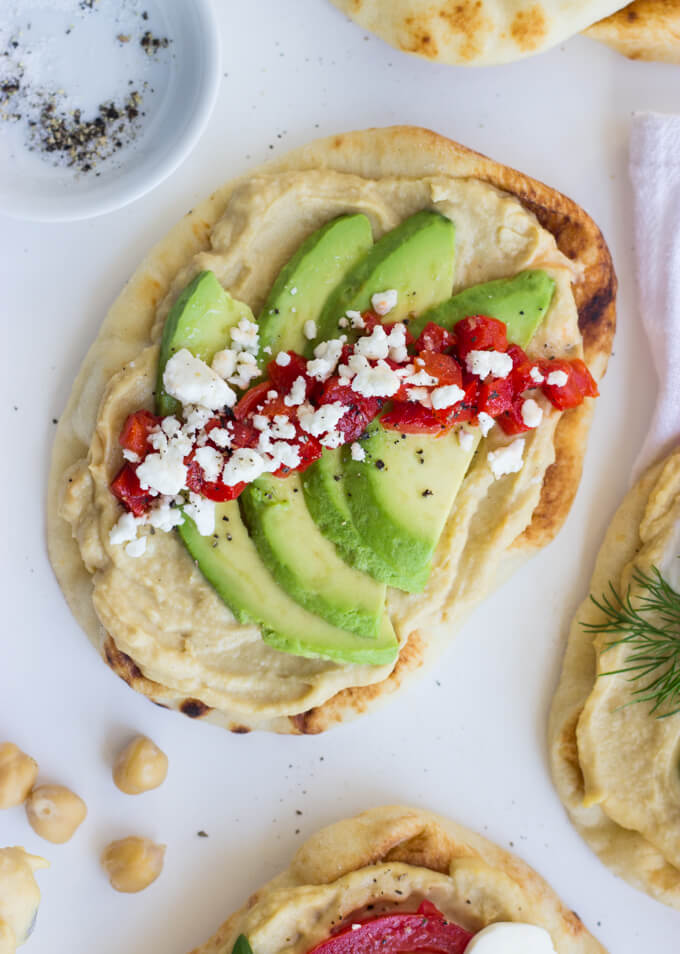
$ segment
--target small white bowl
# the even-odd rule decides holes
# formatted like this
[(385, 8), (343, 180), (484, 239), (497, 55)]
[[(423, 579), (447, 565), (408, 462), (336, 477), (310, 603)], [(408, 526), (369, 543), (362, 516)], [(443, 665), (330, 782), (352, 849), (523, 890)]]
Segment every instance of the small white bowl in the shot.
[[(99, 161), (96, 172), (79, 173), (64, 165), (54, 165), (48, 156), (38, 157), (25, 146), (9, 146), (2, 142), (3, 129), (0, 124), (0, 211), (17, 218), (41, 221), (62, 221), (82, 219), (113, 211), (144, 195), (172, 173), (193, 149), (207, 122), (216, 100), (220, 76), (220, 50), (219, 29), (211, 0), (184, 0), (168, 3), (158, 0), (145, 0), (144, 7), (150, 11), (149, 22), (171, 39), (171, 46), (156, 60), (165, 62), (165, 70), (160, 65), (155, 84), (159, 88), (153, 95), (148, 115), (143, 119), (135, 142), (109, 159)], [(100, 75), (113, 67), (111, 63), (103, 63)], [(99, 67), (96, 59), (88, 68)]]

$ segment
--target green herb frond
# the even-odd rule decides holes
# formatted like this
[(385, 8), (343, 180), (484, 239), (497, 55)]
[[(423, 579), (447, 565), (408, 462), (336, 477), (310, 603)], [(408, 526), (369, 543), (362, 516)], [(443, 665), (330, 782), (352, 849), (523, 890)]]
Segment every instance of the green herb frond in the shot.
[(619, 674), (627, 675), (629, 682), (639, 683), (631, 692), (633, 697), (628, 704), (650, 703), (650, 713), (657, 718), (667, 718), (680, 712), (680, 595), (664, 578), (656, 566), (647, 573), (637, 568), (633, 573), (632, 581), (640, 590), (634, 607), (631, 596), (631, 586), (622, 596), (610, 582), (609, 591), (598, 599), (591, 595), (591, 600), (605, 617), (600, 623), (582, 623), (584, 629), (593, 634), (624, 634), (607, 642), (602, 652), (623, 644), (631, 647), (623, 667), (599, 674), (603, 676)]

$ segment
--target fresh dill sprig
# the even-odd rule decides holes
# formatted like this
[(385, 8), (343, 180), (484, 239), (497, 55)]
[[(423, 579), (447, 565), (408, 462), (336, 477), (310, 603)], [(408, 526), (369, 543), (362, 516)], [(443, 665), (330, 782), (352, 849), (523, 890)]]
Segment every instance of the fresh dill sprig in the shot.
[(634, 698), (628, 704), (651, 703), (650, 713), (657, 718), (666, 718), (680, 712), (680, 595), (663, 577), (655, 565), (648, 573), (636, 568), (631, 579), (642, 590), (637, 596), (637, 606), (632, 605), (630, 585), (624, 597), (620, 595), (610, 582), (609, 594), (603, 594), (599, 600), (591, 595), (591, 600), (606, 617), (601, 623), (583, 623), (584, 628), (591, 633), (625, 633), (621, 637), (608, 642), (602, 652), (623, 644), (631, 648), (623, 667), (599, 675), (628, 674), (628, 682), (641, 682), (631, 692)]

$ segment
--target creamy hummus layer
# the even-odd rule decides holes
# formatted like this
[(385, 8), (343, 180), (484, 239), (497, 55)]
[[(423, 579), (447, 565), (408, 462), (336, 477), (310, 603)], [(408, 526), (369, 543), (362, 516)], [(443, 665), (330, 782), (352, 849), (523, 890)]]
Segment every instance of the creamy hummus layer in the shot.
[[(84, 565), (93, 576), (93, 604), (100, 621), (119, 649), (131, 656), (147, 677), (223, 711), (266, 716), (291, 715), (321, 704), (343, 688), (381, 682), (389, 673), (391, 666), (356, 666), (291, 656), (267, 647), (255, 627), (239, 624), (198, 570), (177, 537), (159, 532), (149, 538), (146, 553), (138, 559), (127, 555), (122, 547), (109, 545), (108, 535), (121, 510), (107, 487), (122, 463), (118, 435), (127, 414), (143, 405), (152, 409), (158, 345), (165, 317), (180, 288), (200, 269), (212, 269), (224, 287), (258, 313), (279, 270), (307, 235), (330, 219), (344, 213), (364, 212), (372, 223), (375, 239), (421, 208), (435, 209), (455, 221), (457, 253), (454, 291), (469, 285), (509, 276), (527, 268), (543, 268), (556, 279), (556, 292), (549, 313), (529, 349), (530, 355), (580, 357), (582, 352), (577, 312), (571, 291), (572, 266), (557, 248), (554, 239), (517, 200), (480, 181), (444, 177), (368, 179), (329, 171), (306, 171), (254, 176), (236, 189), (211, 234), (211, 250), (197, 254), (179, 274), (158, 312), (149, 346), (112, 376), (103, 396), (88, 457), (72, 467), (65, 478), (60, 514), (71, 524)], [(494, 430), (482, 444), (461, 489), (437, 549), (430, 580), (424, 593), (410, 596), (393, 590), (388, 595), (389, 611), (402, 645), (417, 626), (462, 615), (489, 587), (502, 554), (529, 523), (540, 494), (544, 473), (554, 459), (553, 434), (559, 415), (545, 403), (543, 423), (527, 435), (522, 471), (495, 481), (486, 460), (488, 451), (505, 439)]]

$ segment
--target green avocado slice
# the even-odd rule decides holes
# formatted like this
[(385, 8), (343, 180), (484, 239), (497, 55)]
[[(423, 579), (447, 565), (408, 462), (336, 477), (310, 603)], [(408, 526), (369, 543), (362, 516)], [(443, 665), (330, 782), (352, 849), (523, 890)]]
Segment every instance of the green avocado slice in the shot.
[(308, 657), (322, 656), (342, 663), (377, 665), (392, 662), (398, 654), (398, 644), (388, 615), (384, 612), (379, 633), (375, 639), (366, 639), (333, 626), (301, 606), (279, 587), (261, 560), (260, 555), (241, 518), (237, 501), (216, 505), (216, 536), (207, 537), (200, 536), (192, 520), (187, 517), (179, 530), (183, 540), (202, 573), (240, 622), (257, 624), (261, 629), (263, 640), (274, 648), (286, 652)]
[[(216, 505), (216, 536), (204, 537), (199, 534), (193, 521), (186, 514), (178, 533), (203, 574), (238, 619), (261, 625), (264, 641), (282, 651), (308, 656), (322, 656), (338, 661), (377, 665), (395, 660), (398, 650), (397, 640), (387, 614), (383, 612), (379, 631), (373, 639), (366, 639), (331, 625), (300, 606), (281, 589), (263, 563), (241, 517), (237, 501)], [(209, 363), (217, 351), (226, 346), (229, 329), (244, 317), (253, 317), (246, 305), (233, 299), (223, 289), (212, 272), (201, 272), (182, 292), (166, 320), (159, 361), (158, 380), (162, 383), (157, 392), (156, 402), (158, 413), (172, 413), (171, 399), (162, 388), (163, 371), (168, 358), (183, 346)]]
[[(451, 220), (435, 211), (424, 210), (410, 217), (380, 238), (349, 272), (328, 298), (317, 321), (318, 341), (338, 337), (338, 322), (348, 310), (365, 311), (371, 307), (371, 298), (374, 293), (395, 289), (398, 294), (397, 306), (384, 319), (389, 322), (400, 321), (412, 314), (416, 314), (445, 299), (450, 293), (454, 280), (455, 228)], [(307, 356), (312, 355), (314, 343), (309, 342), (306, 349)]]
[(370, 221), (364, 214), (353, 214), (334, 219), (310, 235), (281, 270), (272, 287), (258, 319), (260, 339), (260, 360), (264, 365), (272, 352), (293, 350), (301, 354), (309, 343), (303, 332), (307, 320), (317, 321), (326, 300), (351, 267), (369, 250), (373, 243)]
[(299, 474), (292, 474), (284, 479), (264, 475), (244, 490), (240, 498), (241, 511), (261, 559), (279, 585), (299, 604), (335, 626), (364, 637), (375, 638), (379, 635), (384, 608), (386, 591), (385, 585), (343, 562), (332, 543), (324, 536), (306, 508)]
[[(398, 293), (397, 305), (384, 319), (390, 322), (404, 319), (413, 312), (428, 308), (446, 298), (453, 284), (455, 263), (455, 226), (450, 220), (436, 212), (425, 210), (414, 215), (386, 234), (363, 256), (328, 299), (318, 323), (319, 340), (338, 336), (338, 320), (348, 310), (366, 311), (371, 305), (371, 297), (374, 293), (394, 288)], [(347, 497), (340, 451), (324, 450), (323, 457), (304, 472), (302, 480), (308, 508), (321, 530), (334, 544), (345, 561), (384, 582), (396, 585), (400, 576), (373, 545), (372, 539), (359, 532), (354, 524)]]
[(181, 404), (165, 392), (163, 385), (163, 373), (168, 360), (179, 350), (186, 348), (202, 360), (209, 364), (217, 351), (227, 347), (228, 331), (244, 318), (253, 321), (253, 314), (246, 304), (235, 299), (223, 288), (212, 271), (201, 271), (183, 290), (177, 298), (166, 319), (162, 335), (156, 389), (156, 400), (157, 412), (163, 415), (176, 414), (181, 411)]
[[(389, 570), (380, 579), (409, 592), (421, 591), (429, 578), (431, 558), (459, 489), (481, 438), (478, 427), (473, 432), (475, 441), (469, 449), (463, 449), (454, 433), (442, 435), (403, 435), (384, 429), (376, 419), (368, 428), (368, 437), (362, 444), (366, 454), (365, 461), (354, 461), (346, 446), (342, 455), (345, 491), (352, 520), (363, 541), (369, 541)], [(536, 271), (466, 289), (438, 308), (430, 311), (428, 319), (452, 327), (462, 316), (483, 313), (506, 323), (509, 340), (526, 347), (547, 312), (554, 290), (554, 281), (546, 272)]]

